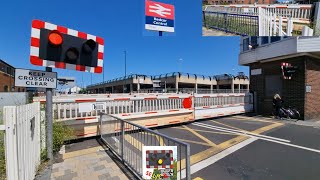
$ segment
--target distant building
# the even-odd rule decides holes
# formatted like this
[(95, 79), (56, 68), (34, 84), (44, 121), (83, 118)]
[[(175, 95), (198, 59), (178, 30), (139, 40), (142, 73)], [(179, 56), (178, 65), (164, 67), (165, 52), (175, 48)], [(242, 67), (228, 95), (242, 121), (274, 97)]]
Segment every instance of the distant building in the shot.
[(207, 4), (218, 5), (235, 4), (256, 4), (254, 3), (259, 4), (273, 4), (277, 1), (275, 0), (207, 0)]
[(15, 68), (9, 64), (4, 61), (0, 59), (0, 92), (25, 92), (26, 90), (26, 88), (24, 87), (15, 87), (15, 82), (14, 84), (15, 76)]
[[(304, 119), (320, 119), (320, 37), (267, 37), (251, 37), (245, 37), (241, 38), (241, 44), (239, 58), (239, 64), (251, 67), (250, 68), (250, 90), (256, 92), (257, 96), (257, 102), (255, 105), (258, 114), (271, 115), (273, 110), (272, 100), (275, 94), (279, 94), (284, 100), (284, 105), (295, 107), (302, 115)], [(282, 63), (288, 63), (299, 68), (293, 74), (291, 79), (285, 79), (281, 67)]]
[(226, 74), (213, 76), (207, 76), (194, 74), (174, 72), (175, 73), (169, 73), (156, 76), (138, 75), (132, 75), (91, 85), (88, 86), (87, 89), (90, 93), (128, 93), (137, 92), (141, 93), (156, 92), (183, 92), (190, 93), (188, 92), (203, 93), (228, 93), (247, 92), (249, 89), (249, 78), (242, 73), (240, 73), (237, 75)]

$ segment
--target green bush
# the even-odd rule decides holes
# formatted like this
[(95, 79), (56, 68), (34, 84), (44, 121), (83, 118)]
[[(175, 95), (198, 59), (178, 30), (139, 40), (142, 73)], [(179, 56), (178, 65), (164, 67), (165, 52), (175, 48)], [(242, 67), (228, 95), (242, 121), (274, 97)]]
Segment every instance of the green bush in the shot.
[(64, 142), (74, 138), (74, 130), (70, 126), (66, 125), (62, 122), (54, 122), (53, 125), (53, 152), (58, 152), (64, 143)]
[(4, 132), (2, 131), (0, 131), (0, 180), (2, 180), (6, 179), (6, 173), (5, 158), (4, 143)]

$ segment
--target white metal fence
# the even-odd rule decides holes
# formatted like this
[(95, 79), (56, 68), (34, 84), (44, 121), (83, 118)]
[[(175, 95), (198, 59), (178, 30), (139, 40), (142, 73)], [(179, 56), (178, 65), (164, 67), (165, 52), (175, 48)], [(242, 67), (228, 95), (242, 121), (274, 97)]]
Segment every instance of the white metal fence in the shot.
[(206, 6), (204, 10), (207, 11), (213, 11), (222, 12), (233, 13), (251, 15), (258, 15), (259, 13), (259, 7), (264, 9), (269, 12), (275, 14), (275, 15), (287, 18), (291, 17), (292, 18), (297, 22), (306, 21), (310, 22), (310, 18), (311, 14), (312, 6), (311, 4), (301, 5), (268, 5), (260, 4), (262, 5), (256, 4), (258, 5), (210, 5)]
[[(204, 7), (204, 25), (210, 28), (214, 28), (218, 29), (222, 26), (226, 26), (223, 30), (243, 35), (260, 36), (291, 36), (294, 29), (294, 23), (297, 23), (298, 25), (303, 27), (311, 25), (311, 15), (312, 5), (248, 5), (209, 5)], [(211, 22), (209, 17), (210, 13), (214, 13), (231, 14), (233, 18), (237, 15), (238, 16), (258, 16), (258, 22), (255, 26), (247, 20), (240, 21), (242, 25), (240, 25), (236, 19), (233, 19), (231, 23), (227, 23), (227, 21), (223, 19), (223, 23), (217, 26), (210, 26)], [(242, 28), (240, 33), (238, 26), (243, 26), (247, 26), (246, 28)], [(232, 29), (233, 27), (229, 25), (236, 24), (236, 29)], [(253, 29), (258, 28), (258, 31)], [(310, 35), (310, 33), (307, 34)]]
[(5, 106), (3, 109), (3, 116), (4, 124), (0, 130), (5, 130), (5, 152), (6, 164), (7, 180), (31, 180), (35, 177), (40, 160), (41, 149), (40, 144), (40, 105), (39, 101), (34, 103), (25, 105), (17, 106)]

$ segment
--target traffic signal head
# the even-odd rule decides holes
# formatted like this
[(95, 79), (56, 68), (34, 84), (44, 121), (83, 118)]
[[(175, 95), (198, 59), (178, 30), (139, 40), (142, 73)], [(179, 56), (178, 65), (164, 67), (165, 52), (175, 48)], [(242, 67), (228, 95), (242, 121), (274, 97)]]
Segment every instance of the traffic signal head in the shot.
[(292, 66), (291, 64), (287, 63), (283, 63), (281, 67), (284, 79), (291, 79), (293, 74), (298, 70), (298, 66)]
[(31, 53), (30, 60), (32, 64), (42, 66), (60, 68), (91, 72), (96, 73), (101, 73), (103, 64), (103, 39), (98, 37), (74, 30), (37, 20), (32, 21)]

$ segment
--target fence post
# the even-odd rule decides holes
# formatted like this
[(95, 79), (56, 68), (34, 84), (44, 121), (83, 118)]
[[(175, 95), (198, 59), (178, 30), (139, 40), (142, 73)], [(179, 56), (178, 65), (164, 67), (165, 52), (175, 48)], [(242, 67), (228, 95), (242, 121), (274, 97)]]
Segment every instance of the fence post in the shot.
[(264, 36), (263, 29), (263, 16), (261, 8), (262, 7), (258, 7), (258, 14), (257, 12), (258, 16), (258, 35), (260, 36)]
[(191, 180), (191, 176), (190, 165), (190, 146), (191, 145), (187, 144), (186, 149), (186, 178), (187, 180)]
[(316, 36), (320, 35), (320, 2), (316, 2), (313, 4), (314, 8), (314, 12), (313, 17), (310, 18), (314, 18), (313, 19), (314, 35)]
[(123, 163), (124, 161), (124, 132), (125, 134), (124, 127), (124, 121), (121, 120), (121, 159)]
[(291, 17), (290, 17), (287, 22), (287, 36), (292, 36), (293, 22)]
[[(278, 31), (279, 29), (278, 33), (278, 36), (283, 36), (282, 31), (282, 16), (279, 16), (279, 26)], [(276, 22), (276, 19), (275, 20)]]

